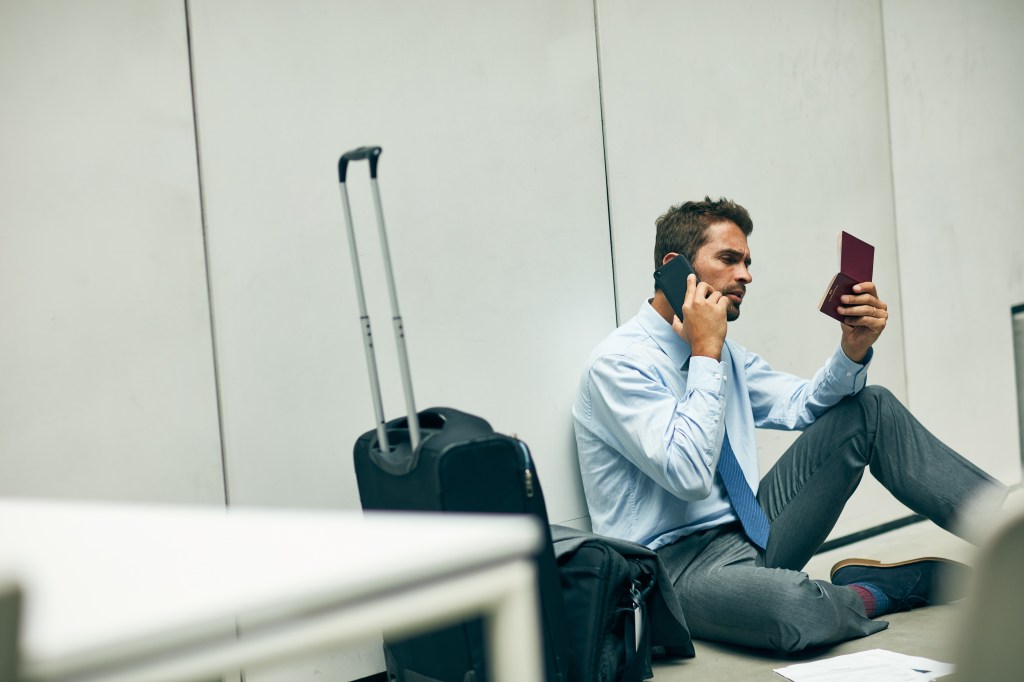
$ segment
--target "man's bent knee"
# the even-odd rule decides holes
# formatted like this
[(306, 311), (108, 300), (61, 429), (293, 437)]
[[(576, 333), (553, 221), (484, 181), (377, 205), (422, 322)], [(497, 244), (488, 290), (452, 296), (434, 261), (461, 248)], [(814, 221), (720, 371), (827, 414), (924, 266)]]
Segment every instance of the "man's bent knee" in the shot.
[(862, 400), (872, 400), (878, 403), (899, 402), (889, 389), (883, 386), (875, 385), (867, 385), (853, 397)]
[(811, 579), (804, 573), (791, 572), (792, 580), (776, 582), (775, 589), (766, 594), (752, 613), (762, 626), (769, 646), (775, 650), (792, 653), (811, 647), (844, 639), (849, 627), (845, 621), (849, 618), (848, 609), (835, 601), (834, 596), (828, 593), (819, 582)]
[(803, 579), (789, 590), (783, 590), (773, 599), (771, 608), (777, 609), (776, 628), (770, 635), (771, 644), (778, 650), (791, 653), (800, 651), (810, 647), (833, 643), (865, 635), (884, 627), (884, 623), (874, 624), (859, 614), (853, 603), (853, 594), (826, 588), (821, 582), (812, 580), (804, 574)]
[(871, 425), (876, 423), (884, 414), (889, 413), (893, 410), (905, 410), (904, 406), (889, 389), (882, 386), (872, 385), (865, 387), (855, 395), (847, 397), (825, 414), (845, 421), (851, 418), (850, 410), (862, 412), (868, 434), (874, 431)]

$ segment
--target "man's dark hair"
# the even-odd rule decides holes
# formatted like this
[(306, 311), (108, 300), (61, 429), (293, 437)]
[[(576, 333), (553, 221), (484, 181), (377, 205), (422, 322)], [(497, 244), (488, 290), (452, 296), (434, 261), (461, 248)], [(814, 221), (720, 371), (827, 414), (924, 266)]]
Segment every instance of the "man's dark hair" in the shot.
[(737, 225), (745, 236), (749, 236), (753, 229), (752, 221), (746, 209), (738, 204), (723, 197), (716, 201), (707, 196), (704, 201), (697, 202), (689, 201), (672, 207), (656, 220), (655, 269), (660, 268), (665, 255), (669, 253), (681, 253), (692, 263), (698, 250), (706, 243), (708, 227), (712, 224), (726, 220), (731, 221)]

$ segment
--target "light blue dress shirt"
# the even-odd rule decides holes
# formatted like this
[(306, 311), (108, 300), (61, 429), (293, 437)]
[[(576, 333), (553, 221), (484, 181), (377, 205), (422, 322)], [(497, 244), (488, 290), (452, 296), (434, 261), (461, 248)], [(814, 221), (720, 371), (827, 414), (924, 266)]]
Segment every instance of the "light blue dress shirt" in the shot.
[(790, 430), (803, 429), (843, 397), (857, 393), (866, 383), (870, 350), (864, 365), (851, 361), (839, 348), (810, 381), (772, 369), (760, 356), (727, 339), (720, 360), (691, 354), (690, 347), (647, 301), (638, 314), (614, 331), (591, 354), (572, 410), (583, 482), (594, 532), (633, 541), (655, 549), (688, 534), (737, 520), (716, 469), (725, 430), (746, 478), (756, 493), (760, 478), (754, 427)]

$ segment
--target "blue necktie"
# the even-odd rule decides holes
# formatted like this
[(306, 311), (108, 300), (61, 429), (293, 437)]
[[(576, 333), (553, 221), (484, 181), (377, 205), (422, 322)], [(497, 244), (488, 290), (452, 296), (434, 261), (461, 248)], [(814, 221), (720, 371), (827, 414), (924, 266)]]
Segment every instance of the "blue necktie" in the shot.
[(758, 502), (745, 478), (729, 442), (727, 433), (724, 438), (718, 465), (718, 471), (721, 477), (733, 507), (748, 537), (762, 550), (766, 548), (770, 531), (770, 522)]

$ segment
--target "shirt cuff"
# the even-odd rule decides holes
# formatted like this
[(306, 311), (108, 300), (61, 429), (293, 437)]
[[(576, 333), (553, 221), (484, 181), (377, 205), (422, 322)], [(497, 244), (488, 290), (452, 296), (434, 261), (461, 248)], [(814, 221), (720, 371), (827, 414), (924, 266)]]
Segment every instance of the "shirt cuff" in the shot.
[(689, 363), (689, 373), (687, 379), (687, 390), (703, 390), (723, 395), (723, 385), (726, 379), (725, 364), (712, 358), (704, 356), (691, 356)]
[(848, 385), (850, 394), (858, 392), (866, 385), (868, 368), (873, 357), (874, 350), (870, 347), (861, 364), (852, 360), (845, 354), (840, 345), (836, 350), (831, 361), (831, 373), (842, 383)]

